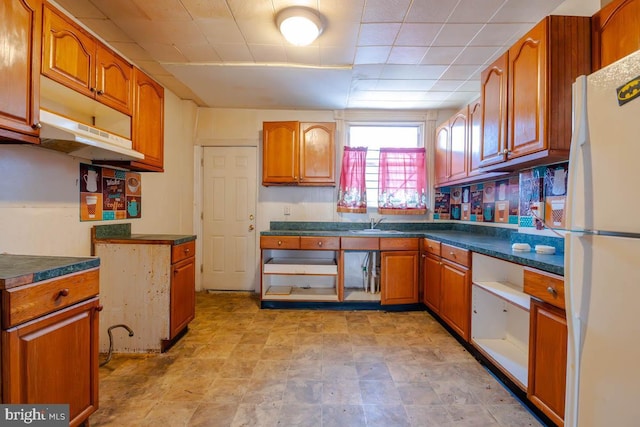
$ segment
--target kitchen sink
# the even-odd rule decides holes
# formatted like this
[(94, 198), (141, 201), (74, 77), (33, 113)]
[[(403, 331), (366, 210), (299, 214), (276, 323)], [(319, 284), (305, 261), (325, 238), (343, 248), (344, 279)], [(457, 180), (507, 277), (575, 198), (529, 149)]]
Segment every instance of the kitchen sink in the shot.
[(351, 233), (358, 234), (395, 234), (402, 233), (401, 231), (395, 230), (370, 229), (360, 229), (358, 230), (350, 230)]

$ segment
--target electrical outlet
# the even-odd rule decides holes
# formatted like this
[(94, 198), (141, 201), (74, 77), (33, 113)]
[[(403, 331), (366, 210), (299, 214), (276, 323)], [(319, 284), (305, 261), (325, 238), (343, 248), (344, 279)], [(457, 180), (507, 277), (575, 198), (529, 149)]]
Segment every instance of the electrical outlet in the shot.
[(291, 210), (290, 206), (286, 205), (285, 207), (284, 205), (284, 215), (287, 216), (291, 215)]

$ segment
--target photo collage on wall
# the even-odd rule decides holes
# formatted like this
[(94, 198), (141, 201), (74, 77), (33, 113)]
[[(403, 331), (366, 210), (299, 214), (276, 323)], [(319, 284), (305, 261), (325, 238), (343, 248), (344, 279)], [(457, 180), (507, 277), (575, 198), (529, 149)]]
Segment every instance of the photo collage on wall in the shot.
[(475, 222), (517, 224), (524, 228), (544, 228), (542, 220), (549, 226), (555, 228), (564, 228), (568, 169), (568, 163), (539, 167), (523, 171), (516, 176), (471, 185), (436, 188), (434, 211), (434, 220), (457, 220)]
[(94, 221), (128, 219), (141, 218), (141, 177), (139, 173), (80, 163), (80, 221)]
[(505, 179), (464, 186), (443, 187), (436, 190), (434, 210), (434, 219), (447, 220), (458, 220), (476, 222), (484, 222), (514, 224), (518, 224), (518, 204), (519, 186), (518, 177), (510, 177)]

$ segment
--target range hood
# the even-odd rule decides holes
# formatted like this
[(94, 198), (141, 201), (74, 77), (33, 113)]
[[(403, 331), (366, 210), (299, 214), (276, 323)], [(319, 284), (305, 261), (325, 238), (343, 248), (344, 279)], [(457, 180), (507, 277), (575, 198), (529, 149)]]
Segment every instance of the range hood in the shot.
[(40, 146), (69, 154), (76, 157), (91, 160), (144, 160), (144, 154), (133, 150), (131, 140), (76, 121), (64, 116), (42, 109), (40, 109), (40, 122), (42, 126), (40, 130)]

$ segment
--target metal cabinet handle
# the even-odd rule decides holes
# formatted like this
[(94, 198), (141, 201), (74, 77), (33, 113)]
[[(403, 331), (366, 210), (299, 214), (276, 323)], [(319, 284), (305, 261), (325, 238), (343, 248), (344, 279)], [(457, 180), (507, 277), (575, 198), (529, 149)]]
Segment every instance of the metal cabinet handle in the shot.
[(42, 124), (39, 122), (35, 123), (30, 127), (35, 130), (40, 129), (42, 128)]
[(69, 295), (69, 289), (67, 288), (63, 288), (65, 289), (60, 290), (58, 294), (59, 297), (65, 297)]
[(282, 245), (282, 241), (279, 240), (277, 243), (279, 247), (280, 246)]
[(323, 243), (322, 241), (318, 241), (318, 246), (321, 247), (322, 247)]
[(455, 259), (456, 255), (454, 252), (453, 252), (450, 252), (450, 256), (453, 256)]
[(96, 88), (92, 87), (91, 86), (89, 90), (90, 90), (91, 93), (92, 91), (92, 93), (96, 91)]
[(187, 254), (191, 251), (190, 250), (189, 248), (185, 248), (184, 251), (185, 254)]
[(103, 311), (104, 306), (103, 305), (99, 305), (96, 307), (96, 311), (99, 312)]
[(104, 93), (104, 91), (102, 90), (97, 90), (96, 94), (97, 93), (99, 95), (103, 95)]
[(547, 287), (547, 292), (553, 296), (553, 297), (557, 297), (557, 290), (551, 286)]

